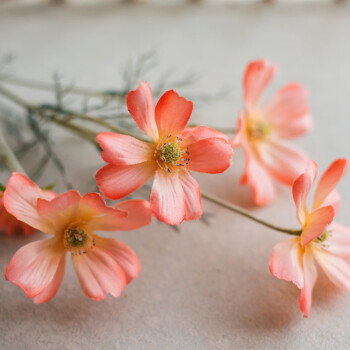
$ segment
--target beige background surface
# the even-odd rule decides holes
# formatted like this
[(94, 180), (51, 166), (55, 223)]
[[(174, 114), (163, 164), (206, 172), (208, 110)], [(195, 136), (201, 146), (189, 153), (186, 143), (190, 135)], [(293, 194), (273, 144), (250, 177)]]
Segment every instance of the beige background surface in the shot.
[[(83, 296), (70, 263), (63, 283), (56, 297), (47, 304), (36, 307), (20, 289), (1, 278), (0, 283), (0, 349), (7, 349), (235, 349), (350, 349), (350, 295), (337, 290), (322, 274), (315, 286), (311, 316), (304, 320), (298, 306), (299, 293), (295, 285), (272, 278), (268, 269), (268, 262), (274, 244), (288, 238), (204, 201), (204, 210), (212, 215), (209, 227), (200, 222), (183, 223), (179, 233), (157, 222), (137, 232), (118, 233), (114, 235), (134, 248), (142, 263), (143, 271), (118, 300), (108, 296), (104, 302), (94, 302)], [(350, 71), (350, 7), (325, 4), (315, 6), (289, 5), (216, 6), (212, 4), (197, 7), (187, 5), (159, 6), (108, 4), (99, 6), (54, 8), (51, 4), (34, 7), (0, 6), (0, 53), (13, 53), (17, 57), (9, 70), (16, 75), (48, 81), (54, 71), (59, 71), (67, 78), (84, 85), (99, 88), (118, 86), (120, 79), (119, 71), (126, 61), (156, 47), (159, 66), (147, 78), (151, 84), (158, 79), (162, 70), (172, 67), (175, 75), (195, 71), (202, 77), (192, 90), (206, 94), (229, 88), (229, 94), (221, 100), (204, 103), (195, 100), (194, 121), (219, 126), (233, 126), (241, 105), (241, 79), (246, 63), (254, 58), (267, 57), (280, 65), (280, 73), (271, 90), (293, 80), (303, 83), (311, 92), (311, 103), (315, 124), (313, 132), (297, 142), (319, 163), (322, 172), (336, 157), (350, 157), (349, 121)], [(280, 188), (278, 199), (268, 208), (255, 208), (252, 202), (250, 190), (237, 185), (243, 166), (242, 154), (237, 150), (231, 170), (223, 174), (196, 176), (204, 190), (252, 210), (258, 216), (287, 227), (298, 227), (290, 189)], [(60, 131), (57, 135), (56, 150), (66, 163), (75, 186), (84, 192), (102, 161), (93, 149), (68, 133)], [(7, 263), (18, 248), (33, 239), (23, 237), (9, 238), (2, 235), (0, 239), (0, 276), (4, 273)], [(349, 174), (339, 186), (344, 200), (337, 221), (350, 226), (350, 179)], [(21, 89), (16, 90), (24, 97), (44, 101), (49, 97)], [(46, 172), (41, 184), (58, 180), (59, 176), (53, 168)], [(0, 179), (5, 182), (9, 175), (2, 172)], [(184, 94), (189, 90), (179, 89)]]

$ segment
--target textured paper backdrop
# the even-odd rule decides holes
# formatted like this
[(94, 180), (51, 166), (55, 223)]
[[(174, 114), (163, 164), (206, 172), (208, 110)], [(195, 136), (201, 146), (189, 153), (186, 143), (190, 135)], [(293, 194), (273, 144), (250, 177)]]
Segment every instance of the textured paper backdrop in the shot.
[[(0, 282), (0, 349), (32, 349), (286, 349), (350, 349), (350, 295), (338, 290), (322, 275), (315, 286), (312, 309), (309, 319), (303, 319), (298, 303), (299, 293), (294, 285), (272, 277), (268, 269), (268, 261), (274, 244), (289, 237), (271, 231), (205, 201), (204, 210), (213, 215), (210, 228), (199, 222), (183, 223), (180, 234), (157, 222), (137, 232), (115, 233), (116, 237), (130, 245), (139, 256), (143, 267), (142, 273), (125, 291), (119, 299), (108, 297), (102, 302), (91, 301), (83, 295), (71, 265), (56, 297), (46, 305), (36, 306), (16, 287), (2, 278)], [(271, 90), (291, 81), (302, 82), (310, 91), (315, 125), (314, 132), (297, 142), (319, 163), (322, 172), (336, 157), (350, 157), (350, 108), (349, 104), (350, 88), (350, 7), (333, 5), (303, 6), (299, 5), (199, 6), (159, 6), (107, 4), (102, 6), (56, 8), (50, 5), (32, 7), (0, 7), (0, 53), (14, 53), (17, 58), (9, 70), (16, 75), (47, 81), (55, 70), (79, 84), (99, 88), (112, 87), (120, 82), (119, 70), (128, 58), (137, 56), (153, 47), (158, 49), (157, 58), (159, 66), (149, 78), (149, 83), (156, 80), (161, 69), (173, 67), (175, 74), (191, 71), (199, 72), (202, 78), (196, 85), (196, 91), (209, 94), (227, 86), (231, 93), (222, 100), (206, 103), (195, 102), (193, 121), (220, 126), (234, 126), (241, 103), (241, 79), (246, 63), (252, 59), (267, 57), (280, 65), (280, 73)], [(237, 185), (243, 167), (242, 152), (236, 151), (231, 169), (224, 174), (196, 176), (204, 190), (254, 211), (256, 215), (286, 227), (298, 227), (290, 190), (279, 187), (279, 197), (271, 206), (261, 209), (253, 207), (250, 190)], [(103, 163), (93, 148), (66, 132), (57, 132), (56, 150), (67, 164), (74, 183), (83, 193), (95, 172)], [(7, 263), (18, 248), (32, 239), (23, 237), (8, 238), (1, 235), (0, 240), (0, 275), (4, 273)], [(339, 186), (344, 200), (337, 221), (350, 226), (350, 178), (349, 174)], [(22, 97), (47, 101), (51, 96), (17, 88)], [(52, 169), (46, 172), (42, 184), (59, 180), (59, 175)], [(5, 182), (9, 175), (1, 172), (0, 179)]]

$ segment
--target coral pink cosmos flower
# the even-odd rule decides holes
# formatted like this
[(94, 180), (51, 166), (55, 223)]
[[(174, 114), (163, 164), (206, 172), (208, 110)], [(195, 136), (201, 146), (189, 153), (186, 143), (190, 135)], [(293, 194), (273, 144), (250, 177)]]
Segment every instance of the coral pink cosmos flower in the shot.
[(202, 210), (199, 186), (189, 172), (221, 173), (231, 165), (232, 150), (225, 135), (216, 131), (203, 126), (185, 129), (192, 112), (193, 104), (172, 90), (166, 92), (160, 99), (154, 109), (152, 93), (148, 84), (143, 82), (135, 91), (131, 91), (127, 97), (127, 105), (131, 115), (141, 130), (152, 139), (154, 143), (143, 142), (129, 136), (104, 132), (100, 133), (97, 138), (103, 150), (102, 157), (109, 165), (100, 169), (96, 176), (97, 184), (105, 196), (112, 199), (119, 199), (134, 191), (146, 183), (151, 177), (155, 176), (151, 194), (151, 207), (154, 214), (158, 219), (169, 224), (178, 224), (185, 220), (197, 219), (202, 215)]
[(241, 184), (249, 184), (252, 189), (255, 202), (259, 205), (266, 205), (275, 198), (275, 190), (274, 179), (288, 186), (292, 186), (294, 180), (304, 170), (308, 160), (307, 156), (293, 145), (289, 144), (285, 140), (300, 136), (308, 131), (311, 127), (312, 122), (307, 101), (307, 93), (303, 87), (295, 83), (289, 84), (280, 89), (270, 102), (263, 106), (258, 104), (265, 89), (277, 72), (277, 68), (265, 60), (251, 62), (247, 67), (243, 81), (244, 91), (244, 113), (239, 117), (236, 135), (231, 140), (231, 144), (234, 148), (242, 145), (246, 159), (245, 172), (241, 179)]
[(13, 234), (13, 233), (17, 231), (21, 231), (23, 232), (27, 235), (31, 235), (34, 231), (34, 229), (30, 226), (24, 223), (19, 221), (12, 215), (7, 212), (4, 206), (3, 201), (3, 192), (0, 191), (0, 232), (3, 231), (9, 236)]
[(119, 296), (126, 284), (136, 277), (140, 270), (139, 260), (130, 248), (116, 239), (108, 239), (97, 236), (94, 232), (99, 231), (131, 230), (147, 225), (151, 220), (152, 215), (148, 202), (141, 200), (126, 201), (119, 204), (114, 208), (108, 207), (100, 195), (96, 193), (90, 193), (82, 196), (75, 190), (68, 191), (50, 200), (40, 188), (24, 176), (15, 172), (10, 179), (4, 195), (5, 208), (18, 219), (41, 231), (53, 234), (52, 238), (31, 243), (18, 250), (7, 267), (5, 277), (24, 290), (28, 297), (33, 297), (35, 303), (41, 303), (49, 301), (57, 292), (64, 276), (67, 252), (71, 253), (72, 261), (82, 289), (87, 296), (96, 300), (102, 300), (108, 292), (115, 297)]
[(309, 162), (306, 172), (298, 177), (293, 185), (293, 195), (297, 210), (297, 216), (302, 227), (301, 236), (280, 243), (275, 246), (270, 261), (270, 269), (273, 275), (281, 279), (294, 282), (301, 291), (300, 307), (306, 318), (310, 312), (313, 287), (317, 277), (317, 273), (314, 258), (323, 269), (331, 281), (340, 288), (350, 291), (350, 265), (344, 260), (350, 258), (350, 228), (332, 222), (340, 203), (340, 196), (334, 188), (347, 171), (348, 163), (347, 159), (338, 159), (332, 163), (320, 179), (316, 189), (313, 206), (310, 213), (307, 208), (307, 197), (318, 171), (317, 165), (314, 161)]

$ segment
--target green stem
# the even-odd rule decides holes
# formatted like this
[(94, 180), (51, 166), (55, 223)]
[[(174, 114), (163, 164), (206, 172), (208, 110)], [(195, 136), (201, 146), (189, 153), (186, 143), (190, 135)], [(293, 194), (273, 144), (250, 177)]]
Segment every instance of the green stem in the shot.
[(292, 235), (294, 235), (298, 236), (301, 234), (301, 230), (297, 230), (287, 229), (271, 224), (252, 215), (248, 212), (228, 202), (222, 200), (214, 196), (201, 192), (201, 196), (206, 199), (212, 202), (232, 211), (253, 221), (254, 221), (271, 229)]
[[(274, 230), (292, 235), (296, 235), (297, 236), (301, 234), (301, 230), (295, 230), (287, 229), (271, 224), (260, 219), (252, 215), (248, 212), (242, 209), (211, 195), (202, 192), (202, 197), (214, 203), (232, 211), (249, 219), (267, 227)], [(58, 124), (73, 131), (77, 134), (82, 137), (86, 140), (92, 143), (96, 146), (98, 144), (95, 138), (97, 134), (90, 130), (79, 125), (72, 124), (68, 122), (64, 121), (60, 119), (51, 118), (50, 120), (52, 120)], [(32, 105), (28, 103), (21, 98), (1, 86), (0, 87), (0, 94), (4, 96), (27, 109), (37, 113), (42, 113), (43, 111), (37, 106)], [(117, 132), (131, 136), (142, 141), (148, 141), (142, 137), (131, 132), (125, 130), (121, 128), (118, 128)], [(77, 118), (89, 120), (94, 117), (78, 115), (74, 114)]]
[(7, 141), (3, 135), (0, 130), (0, 142), (1, 158), (11, 172), (19, 172), (27, 176), (25, 171), (20, 163), (12, 150), (7, 142)]
[(84, 120), (92, 122), (99, 125), (107, 127), (109, 129), (114, 132), (131, 136), (145, 142), (150, 142), (150, 140), (146, 138), (131, 132), (125, 129), (118, 126), (112, 124), (104, 120), (97, 117), (87, 115), (77, 114), (70, 114), (72, 115), (67, 115), (71, 118)]

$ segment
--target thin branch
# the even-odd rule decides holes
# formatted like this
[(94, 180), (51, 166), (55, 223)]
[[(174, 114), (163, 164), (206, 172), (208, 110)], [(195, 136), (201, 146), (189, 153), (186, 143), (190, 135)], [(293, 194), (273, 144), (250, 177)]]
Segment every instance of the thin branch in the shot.
[(298, 236), (301, 234), (301, 230), (298, 230), (286, 229), (269, 223), (252, 215), (248, 212), (228, 202), (222, 200), (214, 196), (201, 192), (201, 196), (206, 199), (212, 202), (221, 206), (249, 219), (267, 227), (273, 230), (279, 231), (285, 233)]
[(19, 172), (23, 174), (24, 175), (26, 175), (26, 173), (22, 166), (16, 157), (14, 153), (10, 147), (0, 130), (0, 149), (2, 152), (2, 157), (3, 161), (11, 172)]

